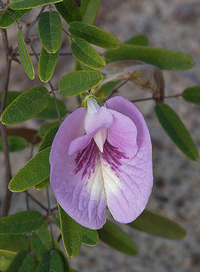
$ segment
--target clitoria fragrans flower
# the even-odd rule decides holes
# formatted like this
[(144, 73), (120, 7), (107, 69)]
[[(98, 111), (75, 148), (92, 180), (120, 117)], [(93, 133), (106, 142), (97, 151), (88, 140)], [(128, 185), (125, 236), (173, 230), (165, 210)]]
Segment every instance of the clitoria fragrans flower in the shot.
[(122, 223), (127, 223), (131, 222), (139, 216), (146, 206), (151, 192), (153, 180), (152, 173), (152, 150), (150, 137), (148, 129), (143, 117), (137, 108), (129, 101), (121, 97), (115, 97), (108, 100), (101, 108), (93, 97), (87, 99), (87, 110), (83, 107), (77, 109), (64, 120), (57, 133), (53, 142), (50, 156), (51, 172), (50, 177), (51, 185), (57, 200), (61, 207), (77, 222), (86, 227), (93, 229), (101, 229), (105, 222), (106, 206), (107, 206), (115, 220)]

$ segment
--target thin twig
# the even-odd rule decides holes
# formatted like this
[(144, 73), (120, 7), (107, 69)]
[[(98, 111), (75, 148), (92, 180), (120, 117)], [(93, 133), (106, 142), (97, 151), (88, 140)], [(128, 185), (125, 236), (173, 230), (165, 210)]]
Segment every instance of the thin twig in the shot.
[(27, 28), (25, 34), (25, 41), (28, 42), (29, 40), (28, 35), (29, 37), (29, 33), (32, 27), (37, 23), (40, 16), (44, 10), (46, 6), (43, 6), (40, 11), (36, 18), (30, 23), (27, 24)]
[(48, 212), (48, 209), (40, 202), (36, 199), (30, 194), (27, 192), (28, 195), (30, 199), (31, 199), (43, 209), (47, 212)]
[(51, 242), (51, 246), (53, 249), (54, 245), (53, 232), (52, 228), (51, 215), (50, 199), (49, 192), (49, 186), (46, 187), (47, 196), (48, 210), (48, 217), (50, 218), (49, 222), (51, 235), (51, 240), (52, 238)]
[(132, 75), (127, 79), (114, 89), (113, 90), (110, 94), (106, 99), (107, 99), (111, 98), (113, 94), (117, 92), (117, 90), (127, 83), (130, 79), (131, 77), (132, 79)]
[[(148, 97), (150, 98), (145, 98), (133, 100), (131, 101), (132, 103), (141, 102), (145, 101), (154, 100), (154, 97)], [(167, 96), (162, 97), (165, 99), (177, 98), (183, 95), (182, 94), (182, 93), (179, 94)]]
[[(9, 154), (7, 139), (7, 136), (6, 127), (0, 122), (1, 135), (3, 144), (4, 159), (6, 172), (6, 187), (7, 187), (5, 200), (3, 210), (3, 216), (6, 216), (8, 213), (10, 205), (12, 192), (8, 189), (8, 184), (12, 178), (11, 174), (11, 170)], [(8, 89), (9, 80), (10, 76), (11, 62), (9, 47), (6, 29), (2, 29), (1, 28), (3, 41), (6, 57), (5, 74), (4, 81), (2, 89), (2, 97), (0, 113), (1, 115), (4, 110), (6, 105), (6, 101)]]
[(64, 32), (73, 40), (75, 38), (73, 37), (63, 28), (62, 27), (63, 32)]

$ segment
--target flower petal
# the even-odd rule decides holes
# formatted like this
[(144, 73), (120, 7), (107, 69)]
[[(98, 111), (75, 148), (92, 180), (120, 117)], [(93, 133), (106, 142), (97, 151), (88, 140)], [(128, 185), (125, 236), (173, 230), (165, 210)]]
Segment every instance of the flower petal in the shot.
[(130, 158), (132, 158), (136, 153), (138, 149), (136, 139), (137, 141), (137, 129), (135, 125), (132, 120), (128, 117), (118, 112), (113, 110), (109, 110), (113, 117), (113, 123), (110, 127), (109, 126), (107, 139), (110, 144), (120, 149)]
[[(138, 151), (134, 157), (130, 159), (122, 154), (117, 154), (121, 151), (111, 146), (107, 141), (104, 146), (104, 153), (102, 153), (102, 167), (104, 174), (105, 190), (107, 198), (107, 204), (115, 220), (122, 223), (127, 223), (132, 221), (137, 218), (146, 206), (151, 192), (153, 183), (152, 168), (152, 152), (150, 136), (145, 122), (139, 110), (129, 101), (121, 97), (114, 97), (106, 102), (107, 107), (128, 116), (134, 123), (137, 129), (137, 141)], [(109, 183), (106, 181), (109, 180)]]
[(99, 162), (99, 155), (98, 157), (99, 150), (93, 139), (92, 139), (87, 147), (79, 152), (75, 152), (73, 155), (69, 156), (68, 153), (69, 146), (72, 141), (77, 138), (83, 136), (84, 132), (83, 124), (84, 122), (84, 115), (85, 109), (81, 108), (74, 112), (68, 117), (64, 121), (54, 139), (51, 151), (50, 158), (51, 170), (50, 177), (51, 185), (57, 200), (61, 207), (76, 221), (86, 227), (94, 229), (98, 229), (102, 227), (105, 222), (106, 200), (101, 171), (101, 166)]
[(97, 113), (93, 114), (86, 113), (85, 120), (85, 129), (86, 133), (90, 133), (100, 128), (105, 128), (103, 129), (110, 127), (113, 121), (113, 119), (112, 115), (105, 107), (101, 107), (99, 111)]

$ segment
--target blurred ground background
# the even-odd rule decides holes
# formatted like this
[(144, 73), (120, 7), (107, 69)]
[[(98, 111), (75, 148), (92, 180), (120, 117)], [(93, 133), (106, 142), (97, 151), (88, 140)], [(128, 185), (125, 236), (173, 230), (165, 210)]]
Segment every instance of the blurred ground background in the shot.
[[(137, 272), (200, 272), (200, 175), (199, 162), (191, 162), (176, 148), (160, 126), (155, 116), (153, 100), (135, 104), (143, 114), (150, 130), (153, 146), (154, 176), (154, 185), (148, 208), (153, 211), (173, 219), (187, 230), (187, 235), (185, 239), (178, 241), (167, 240), (148, 235), (124, 226), (125, 230), (130, 234), (138, 246), (138, 254), (134, 256), (128, 256), (111, 249), (101, 243), (97, 247), (91, 248), (83, 246), (79, 256), (70, 260), (71, 266), (81, 272), (93, 271), (98, 272), (126, 272), (130, 271)], [(191, 70), (177, 72), (164, 71), (167, 95), (179, 93), (185, 88), (200, 84), (200, 34), (199, 30), (200, 24), (200, 1), (186, 0), (145, 0), (141, 1), (131, 0), (102, 0), (100, 10), (96, 21), (96, 25), (118, 37), (122, 42), (137, 34), (144, 34), (148, 37), (150, 46), (162, 47), (182, 51), (192, 56), (196, 64)], [(180, 98), (166, 101), (179, 115), (188, 129), (200, 152), (200, 106), (187, 103)], [(38, 77), (32, 82), (27, 78), (23, 69), (18, 63), (13, 63), (9, 88), (11, 90), (23, 91), (40, 84)], [(57, 88), (58, 80), (63, 74), (73, 71), (73, 57), (60, 57), (52, 81)], [(17, 154), (11, 153), (12, 171), (13, 175), (29, 160), (30, 147), (24, 151)], [(121, 89), (120, 94), (125, 97), (131, 99), (150, 96), (149, 94), (134, 89), (131, 85), (127, 84)], [(10, 213), (26, 209), (24, 193), (19, 194), (13, 194)], [(0, 155), (0, 189), (1, 202), (4, 198), (5, 187), (4, 178), (4, 166), (2, 153)], [(5, 60), (3, 49), (2, 40), (0, 40), (0, 89), (3, 80)], [(15, 48), (16, 42), (17, 29), (14, 25), (8, 31), (10, 44)], [(36, 119), (30, 122), (25, 122), (23, 126), (38, 128), (43, 122)], [(46, 193), (30, 190), (34, 196), (45, 203), (46, 199)], [(65, 99), (69, 111), (74, 109), (75, 104), (74, 99)], [(69, 52), (69, 45), (66, 36), (61, 52)], [(28, 15), (25, 21), (31, 21), (35, 15)], [(40, 210), (34, 203), (30, 202), (31, 208)], [(31, 35), (36, 34), (37, 26), (32, 29)], [(52, 195), (51, 202), (53, 208), (56, 202)], [(39, 51), (40, 45), (36, 43), (35, 48)], [(33, 62), (36, 68), (37, 64), (33, 56)]]

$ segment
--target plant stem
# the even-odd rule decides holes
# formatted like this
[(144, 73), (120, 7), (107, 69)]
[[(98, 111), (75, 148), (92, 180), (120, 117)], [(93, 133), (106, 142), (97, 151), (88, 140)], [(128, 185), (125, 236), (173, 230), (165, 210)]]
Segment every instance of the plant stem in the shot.
[[(6, 172), (6, 188), (7, 186), (5, 200), (3, 208), (3, 216), (7, 215), (9, 210), (11, 199), (11, 192), (7, 187), (9, 182), (12, 177), (11, 176), (11, 170), (9, 154), (7, 139), (7, 136), (6, 127), (0, 122), (1, 135), (3, 144), (4, 159)], [(1, 29), (3, 41), (6, 57), (5, 75), (2, 90), (2, 97), (0, 113), (1, 115), (4, 110), (6, 106), (6, 101), (8, 89), (9, 80), (10, 76), (11, 62), (9, 47), (6, 29)]]
[(40, 11), (36, 18), (30, 23), (27, 24), (27, 27), (25, 35), (25, 41), (28, 42), (29, 40), (28, 35), (29, 37), (29, 33), (32, 27), (37, 23), (40, 16), (44, 10), (46, 6), (43, 6)]
[(30, 199), (31, 199), (43, 209), (47, 212), (48, 212), (48, 209), (41, 203), (30, 194), (27, 192), (28, 195)]
[[(149, 97), (149, 98), (138, 99), (130, 101), (133, 103), (146, 101), (150, 100), (154, 100), (154, 98), (153, 97)], [(182, 96), (182, 93), (179, 94), (167, 96), (162, 97), (165, 99), (176, 98)]]

